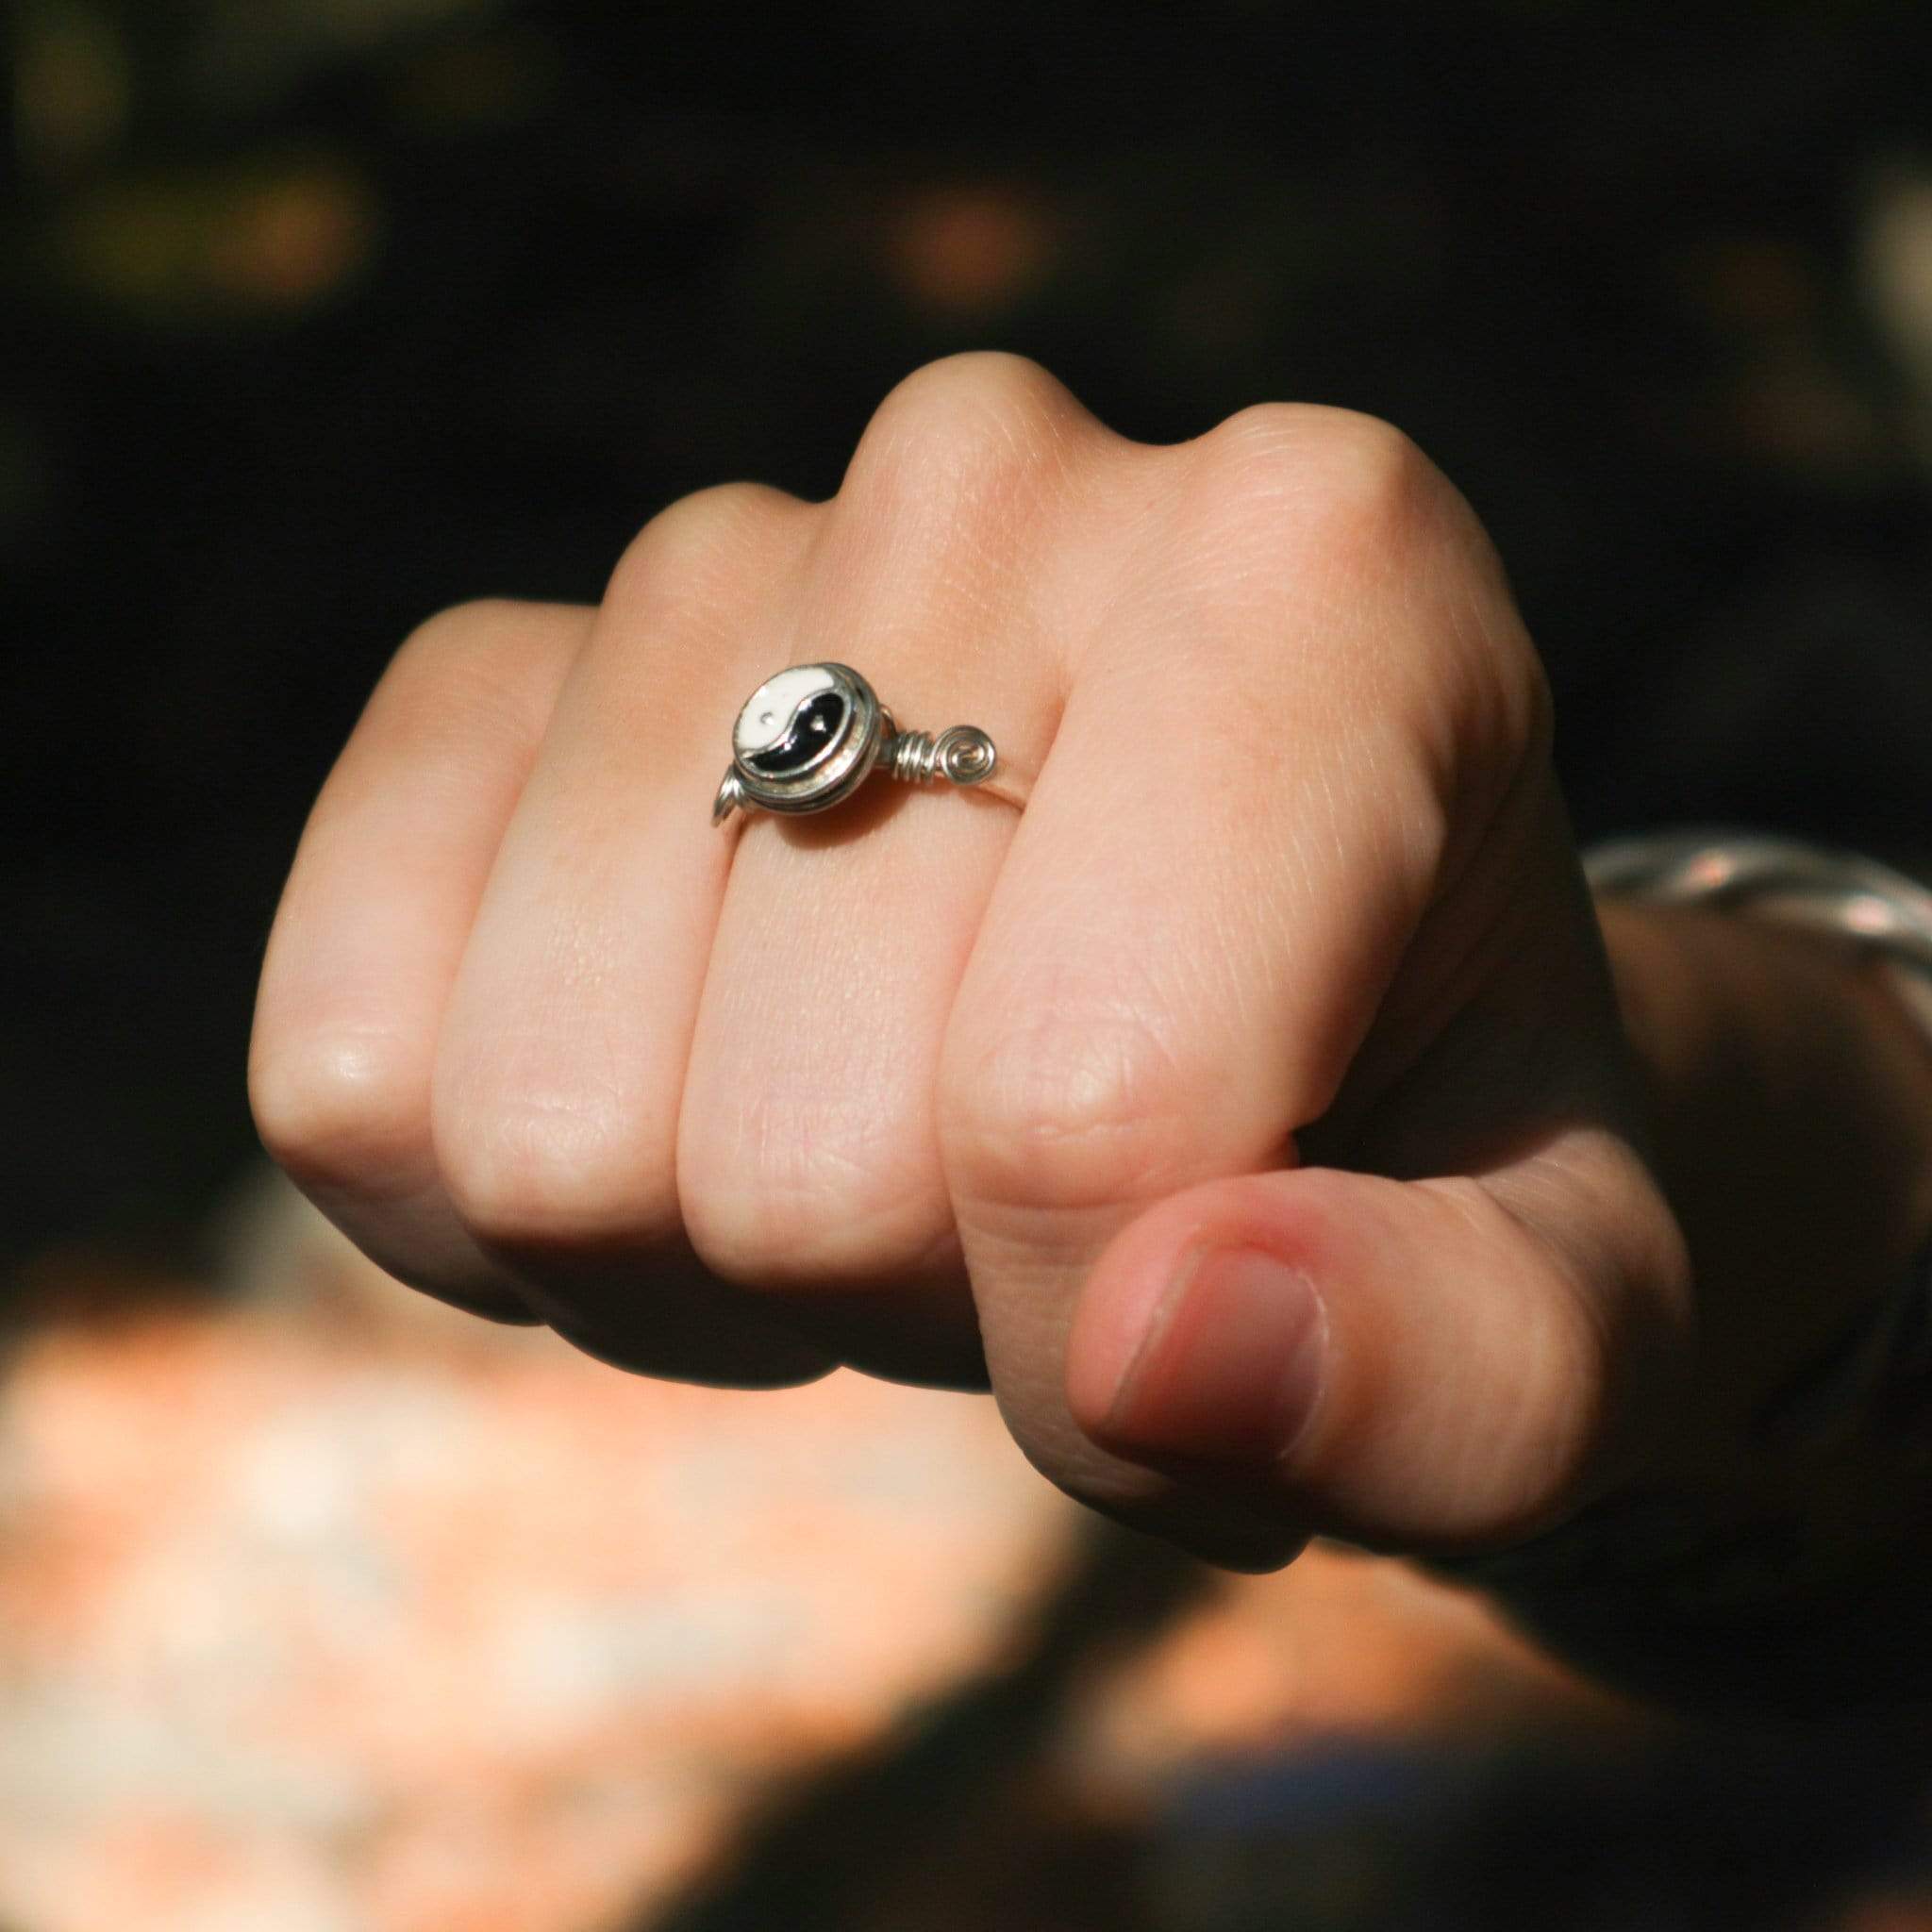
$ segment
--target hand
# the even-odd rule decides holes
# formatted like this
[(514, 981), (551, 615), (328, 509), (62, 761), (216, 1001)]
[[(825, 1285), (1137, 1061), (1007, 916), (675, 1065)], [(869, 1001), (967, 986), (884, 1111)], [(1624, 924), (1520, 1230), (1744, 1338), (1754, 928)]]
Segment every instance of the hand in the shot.
[[(1645, 1457), (1682, 1399), (1692, 1323), (1690, 1254), (1655, 1171), (1646, 1101), (1552, 770), (1549, 691), (1491, 547), (1457, 492), (1395, 429), (1343, 410), (1266, 404), (1174, 447), (1114, 436), (1033, 363), (979, 354), (927, 366), (885, 399), (829, 502), (734, 484), (681, 500), (645, 525), (594, 610), (499, 603), (458, 608), (424, 626), (387, 673), (313, 812), (268, 950), (251, 1061), (251, 1093), (264, 1141), (325, 1212), (399, 1278), (480, 1313), (542, 1319), (593, 1355), (649, 1374), (756, 1386), (799, 1381), (843, 1361), (889, 1377), (991, 1388), (1013, 1435), (1045, 1474), (1091, 1505), (1232, 1567), (1274, 1567), (1320, 1529), (1384, 1548), (1449, 1552), (1507, 1541), (1608, 1491)], [(822, 657), (852, 662), (908, 724), (980, 724), (1037, 786), (1025, 813), (974, 793), (873, 782), (835, 812), (715, 830), (709, 816), (739, 705), (774, 670)]]

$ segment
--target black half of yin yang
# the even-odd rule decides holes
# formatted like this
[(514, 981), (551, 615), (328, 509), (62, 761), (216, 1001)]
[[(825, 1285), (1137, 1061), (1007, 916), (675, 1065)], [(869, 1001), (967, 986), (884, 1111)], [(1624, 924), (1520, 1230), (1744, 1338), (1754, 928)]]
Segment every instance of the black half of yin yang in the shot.
[(847, 700), (837, 691), (825, 690), (802, 700), (794, 711), (782, 737), (771, 744), (745, 757), (744, 762), (759, 773), (779, 777), (799, 773), (836, 744), (847, 709)]

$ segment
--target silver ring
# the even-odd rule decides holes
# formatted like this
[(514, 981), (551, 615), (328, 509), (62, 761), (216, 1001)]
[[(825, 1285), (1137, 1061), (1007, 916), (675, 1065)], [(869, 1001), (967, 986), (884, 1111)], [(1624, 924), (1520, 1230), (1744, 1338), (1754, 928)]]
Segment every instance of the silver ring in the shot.
[(845, 800), (875, 771), (914, 785), (943, 778), (959, 787), (984, 788), (1024, 808), (1024, 791), (1003, 773), (992, 739), (978, 727), (960, 724), (936, 734), (900, 730), (865, 678), (845, 664), (824, 662), (791, 667), (761, 683), (741, 709), (733, 727), (733, 757), (713, 805), (712, 823), (721, 825), (737, 810), (801, 814), (824, 810)]

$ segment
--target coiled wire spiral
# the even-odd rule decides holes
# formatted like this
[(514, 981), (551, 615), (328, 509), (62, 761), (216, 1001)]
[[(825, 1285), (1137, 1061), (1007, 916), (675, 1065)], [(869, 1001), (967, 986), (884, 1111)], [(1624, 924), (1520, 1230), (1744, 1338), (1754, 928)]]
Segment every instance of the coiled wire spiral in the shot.
[(880, 756), (879, 765), (893, 778), (911, 784), (925, 784), (941, 775), (956, 785), (965, 787), (982, 783), (992, 775), (998, 759), (991, 736), (977, 727), (962, 724), (946, 728), (937, 735), (919, 731), (893, 731)]

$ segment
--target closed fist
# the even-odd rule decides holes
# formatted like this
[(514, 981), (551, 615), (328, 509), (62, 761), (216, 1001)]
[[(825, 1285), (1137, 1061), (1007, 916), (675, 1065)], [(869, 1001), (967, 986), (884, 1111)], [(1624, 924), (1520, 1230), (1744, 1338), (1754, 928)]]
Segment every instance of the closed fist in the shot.
[[(1551, 765), (1548, 688), (1490, 546), (1457, 492), (1394, 428), (1334, 408), (1265, 404), (1172, 447), (1124, 441), (1024, 359), (973, 354), (923, 368), (886, 397), (828, 502), (736, 483), (675, 502), (643, 527), (594, 608), (487, 602), (432, 619), (390, 667), (314, 809), (272, 936), (258, 1005), (250, 1087), (265, 1143), (325, 1211), (401, 1280), (482, 1314), (545, 1321), (589, 1353), (645, 1374), (754, 1386), (798, 1382), (843, 1362), (887, 1377), (986, 1388), (1036, 1466), (1075, 1497), (1227, 1565), (1272, 1567), (1317, 1530), (1424, 1554), (1491, 1546), (1558, 1519), (1618, 1482), (1681, 1387), (1690, 1291), (1685, 1239), (1653, 1175), (1635, 1070)], [(1024, 811), (984, 791), (871, 782), (824, 815), (710, 823), (740, 707), (775, 671), (828, 658), (856, 667), (904, 726), (983, 725), (1032, 793)]]

